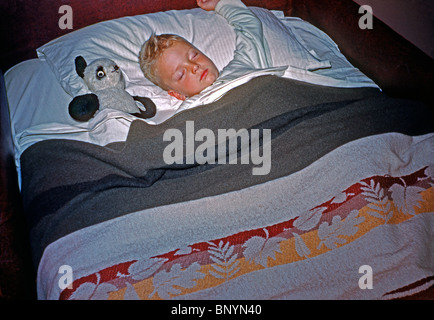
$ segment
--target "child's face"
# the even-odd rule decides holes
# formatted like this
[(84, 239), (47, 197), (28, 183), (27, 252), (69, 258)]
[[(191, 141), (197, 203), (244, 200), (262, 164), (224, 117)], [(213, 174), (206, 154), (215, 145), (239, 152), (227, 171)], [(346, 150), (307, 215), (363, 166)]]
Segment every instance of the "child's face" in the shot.
[(156, 63), (157, 71), (161, 80), (167, 87), (172, 88), (167, 92), (171, 95), (183, 101), (188, 97), (194, 96), (212, 84), (218, 78), (219, 74), (218, 70), (215, 65), (210, 59), (191, 44), (183, 41), (177, 41), (170, 47), (165, 50)]

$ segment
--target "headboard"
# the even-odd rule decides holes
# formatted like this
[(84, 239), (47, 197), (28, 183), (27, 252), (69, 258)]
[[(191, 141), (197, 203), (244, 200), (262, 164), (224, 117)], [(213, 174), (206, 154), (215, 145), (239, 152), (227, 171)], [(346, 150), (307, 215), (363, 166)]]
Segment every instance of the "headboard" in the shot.
[[(269, 9), (282, 10), (287, 14), (300, 17), (323, 30), (338, 44), (340, 49), (353, 64), (379, 84), (386, 93), (396, 96), (423, 100), (434, 105), (434, 100), (430, 91), (434, 78), (434, 60), (395, 32), (379, 20), (374, 18), (373, 29), (360, 29), (358, 23), (361, 16), (359, 12), (360, 5), (351, 0), (245, 0), (246, 5), (264, 7)], [(35, 49), (54, 38), (94, 23), (120, 17), (176, 9), (188, 9), (197, 7), (196, 0), (55, 0), (44, 0), (42, 5), (37, 1), (4, 0), (0, 5), (0, 10), (3, 16), (0, 20), (3, 43), (7, 46), (0, 52), (0, 69), (4, 72), (10, 67), (23, 60), (36, 57)], [(72, 29), (62, 29), (58, 23), (66, 13), (61, 6), (69, 6), (72, 12)]]
[[(81, 0), (44, 0), (42, 6), (40, 1), (5, 0), (0, 5), (0, 10), (3, 16), (0, 20), (2, 36), (6, 41), (1, 41), (7, 45), (0, 55), (0, 67), (4, 72), (13, 65), (23, 60), (36, 57), (35, 49), (53, 39), (91, 24), (124, 16), (128, 16), (174, 9), (189, 9), (197, 7), (196, 0)], [(243, 2), (248, 5), (287, 11), (289, 0), (247, 0)], [(60, 29), (59, 21), (67, 12), (60, 6), (70, 6), (72, 13), (72, 29)]]

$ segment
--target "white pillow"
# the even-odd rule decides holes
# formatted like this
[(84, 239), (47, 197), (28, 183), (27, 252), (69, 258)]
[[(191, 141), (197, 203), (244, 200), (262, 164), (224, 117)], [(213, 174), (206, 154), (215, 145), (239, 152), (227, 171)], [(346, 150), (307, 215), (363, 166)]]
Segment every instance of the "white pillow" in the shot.
[[(232, 60), (235, 47), (235, 33), (231, 27), (224, 18), (214, 12), (205, 11), (199, 8), (187, 10), (177, 10), (125, 17), (99, 23), (71, 32), (44, 45), (37, 49), (39, 59), (46, 60), (65, 91), (73, 97), (89, 92), (81, 78), (76, 74), (74, 61), (77, 56), (82, 55), (88, 63), (99, 58), (106, 57), (115, 61), (121, 68), (124, 73), (126, 81), (126, 89), (130, 94), (149, 97), (155, 102), (159, 111), (172, 108), (178, 105), (180, 101), (172, 97), (145, 78), (139, 66), (138, 55), (141, 47), (151, 34), (172, 33), (180, 35), (192, 43), (213, 60), (220, 71)], [(311, 70), (330, 66), (328, 61), (321, 61), (301, 43), (297, 39), (291, 30), (284, 26), (272, 12), (263, 8), (251, 7), (251, 9), (263, 23), (265, 37), (268, 41), (274, 66), (288, 65), (307, 70)]]

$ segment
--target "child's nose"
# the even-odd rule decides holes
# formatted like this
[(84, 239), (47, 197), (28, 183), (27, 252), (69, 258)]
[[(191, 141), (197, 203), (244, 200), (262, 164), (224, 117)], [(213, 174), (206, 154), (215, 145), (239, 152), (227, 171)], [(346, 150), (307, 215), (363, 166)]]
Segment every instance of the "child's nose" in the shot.
[(197, 73), (200, 67), (198, 64), (193, 64), (192, 67), (192, 73), (195, 74)]

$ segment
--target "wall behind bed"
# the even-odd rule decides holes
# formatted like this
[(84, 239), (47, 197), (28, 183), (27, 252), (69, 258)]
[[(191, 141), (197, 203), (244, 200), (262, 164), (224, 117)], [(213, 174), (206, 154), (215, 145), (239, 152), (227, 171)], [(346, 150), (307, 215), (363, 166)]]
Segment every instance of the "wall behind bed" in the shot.
[(430, 0), (353, 0), (360, 5), (370, 5), (376, 17), (382, 21), (423, 51), (429, 56), (434, 59), (434, 1)]
[(349, 61), (377, 83), (386, 93), (396, 97), (422, 100), (434, 107), (434, 96), (432, 92), (432, 85), (434, 81), (434, 60), (421, 50), (400, 35), (380, 20), (375, 17), (376, 11), (374, 11), (373, 29), (360, 29), (358, 20), (363, 16), (359, 12), (360, 5), (352, 0), (291, 0), (291, 7), (290, 14), (308, 21), (327, 33), (338, 45), (342, 53), (347, 57)]
[[(44, 0), (40, 1), (24, 0), (1, 0), (0, 5), (0, 23), (3, 48), (0, 54), (0, 67), (3, 72), (20, 61), (36, 57), (35, 50), (43, 44), (55, 38), (88, 25), (107, 20), (125, 16), (156, 12), (171, 9), (189, 9), (197, 7), (196, 0)], [(287, 10), (289, 1), (285, 0), (245, 0), (246, 5), (264, 7), (277, 10)], [(58, 10), (63, 4), (72, 7), (73, 29), (60, 29), (59, 20), (66, 12)]]

